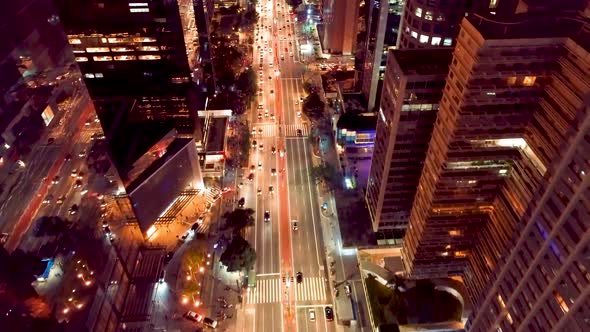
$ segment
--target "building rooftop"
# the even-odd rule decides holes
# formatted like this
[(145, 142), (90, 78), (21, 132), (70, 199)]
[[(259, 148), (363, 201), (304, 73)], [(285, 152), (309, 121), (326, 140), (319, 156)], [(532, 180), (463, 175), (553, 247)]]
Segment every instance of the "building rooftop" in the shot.
[(535, 13), (526, 13), (518, 14), (508, 18), (504, 18), (500, 21), (495, 20), (479, 15), (475, 14), (465, 18), (462, 24), (469, 24), (476, 28), (485, 40), (492, 40), (549, 38), (570, 37), (578, 42), (584, 48), (588, 49), (588, 36), (590, 28), (588, 19), (580, 16), (575, 12), (567, 12), (563, 11), (550, 15)]
[(166, 153), (156, 160), (150, 165), (134, 180), (126, 187), (127, 193), (132, 193), (136, 189), (153, 174), (172, 158), (181, 150), (189, 144), (194, 144), (194, 140), (191, 138), (175, 138), (173, 142), (166, 148)]
[(448, 74), (448, 68), (452, 58), (452, 48), (446, 48), (444, 49), (419, 49), (391, 50), (390, 52), (393, 56), (401, 69), (405, 75), (444, 75)]
[(344, 129), (354, 131), (366, 131), (375, 130), (377, 121), (377, 115), (373, 113), (357, 114), (348, 112), (341, 115), (337, 122), (337, 129)]
[(209, 129), (207, 141), (205, 147), (205, 151), (208, 153), (216, 153), (224, 151), (225, 138), (226, 134), (227, 125), (229, 118), (225, 117), (212, 117), (209, 125)]

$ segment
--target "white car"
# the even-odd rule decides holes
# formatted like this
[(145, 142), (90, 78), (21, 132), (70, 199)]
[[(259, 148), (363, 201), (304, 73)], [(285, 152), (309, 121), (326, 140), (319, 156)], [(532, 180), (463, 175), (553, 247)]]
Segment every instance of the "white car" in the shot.
[(308, 314), (309, 312), (309, 320), (313, 322), (316, 318), (315, 314), (315, 310), (313, 309), (309, 309)]

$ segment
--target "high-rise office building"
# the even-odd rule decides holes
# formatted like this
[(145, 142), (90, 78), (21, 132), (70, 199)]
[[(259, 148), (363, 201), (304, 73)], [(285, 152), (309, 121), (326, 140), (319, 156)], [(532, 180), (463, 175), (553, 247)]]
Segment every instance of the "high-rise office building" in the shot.
[(323, 7), (322, 5), (324, 23), (323, 40), (323, 48), (327, 53), (339, 55), (350, 55), (354, 53), (356, 45), (356, 39), (358, 31), (359, 0), (323, 0)]
[[(19, 244), (32, 223), (40, 216), (54, 214), (58, 207), (55, 203), (63, 194), (62, 204), (69, 206), (79, 201), (78, 193), (60, 179), (60, 169), (67, 163), (68, 155), (77, 155), (88, 146), (90, 135), (101, 134), (102, 130), (93, 120), (96, 116), (87, 92), (80, 80), (80, 73), (51, 0), (40, 0), (32, 1), (17, 0), (2, 3), (0, 7), (2, 14), (0, 29), (0, 126), (0, 230), (9, 237), (5, 245), (9, 251), (14, 250)], [(69, 164), (79, 163), (81, 157)]]
[(474, 13), (487, 14), (496, 17), (514, 14), (518, 1), (514, 0), (487, 0), (479, 1), (457, 0), (408, 0), (405, 6), (400, 33), (399, 48), (414, 48), (447, 47), (453, 46), (462, 18), (470, 13)]
[(376, 138), (366, 194), (367, 205), (371, 216), (374, 231), (379, 232), (379, 238), (386, 239), (401, 238), (406, 228), (431, 135), (452, 55), (451, 49), (416, 49), (414, 50), (395, 50), (389, 51), (379, 114)]
[(368, 109), (371, 111), (380, 100), (388, 52), (389, 48), (395, 48), (397, 42), (401, 16), (403, 12), (403, 1), (399, 0), (376, 0), (368, 3), (369, 9), (367, 24), (367, 37), (365, 55), (365, 61), (363, 66), (362, 81), (362, 90), (368, 102)]
[[(481, 315), (503, 316), (507, 321), (525, 318), (527, 325), (543, 303), (528, 289), (529, 303), (521, 302), (526, 308), (518, 308), (509, 319), (502, 308), (526, 283), (537, 283), (539, 297), (546, 289), (530, 274), (549, 273), (544, 283), (553, 280), (549, 275), (558, 271), (551, 268), (572, 259), (576, 241), (560, 236), (569, 232), (563, 221), (569, 215), (569, 226), (574, 227), (579, 213), (587, 213), (579, 199), (569, 201), (574, 193), (579, 193), (578, 183), (586, 184), (587, 150), (576, 156), (575, 162), (565, 163), (571, 170), (563, 170), (563, 158), (570, 158), (574, 150), (566, 148), (577, 142), (576, 149), (584, 149), (579, 131), (584, 131), (588, 117), (583, 100), (590, 91), (590, 77), (588, 67), (590, 25), (583, 18), (521, 14), (503, 22), (472, 14), (463, 20), (423, 170), (418, 186), (402, 251), (404, 264), (409, 275), (416, 278), (456, 275), (462, 275), (476, 313), (480, 306), (478, 301), (487, 293), (488, 310)], [(510, 273), (501, 272), (502, 280), (494, 283), (496, 271), (504, 265), (510, 254)], [(545, 271), (537, 267), (540, 258), (549, 262)], [(491, 283), (502, 292), (489, 293)], [(515, 252), (513, 238), (516, 233), (519, 238)], [(519, 233), (523, 224), (527, 224), (526, 233)], [(557, 318), (547, 318), (553, 326)], [(574, 207), (583, 209), (573, 213)]]
[(131, 121), (157, 121), (171, 123), (182, 133), (191, 134), (194, 130), (196, 118), (196, 107), (192, 106), (195, 100), (192, 78), (193, 72), (198, 66), (198, 58), (197, 53), (200, 40), (196, 23), (193, 2), (188, 0), (169, 1), (159, 0), (141, 2), (130, 0), (107, 0), (99, 2), (88, 0), (74, 1), (56, 0), (62, 21), (92, 98), (100, 117), (102, 112), (120, 112), (120, 108), (112, 109), (113, 101), (122, 101), (122, 104), (131, 105), (129, 111)]

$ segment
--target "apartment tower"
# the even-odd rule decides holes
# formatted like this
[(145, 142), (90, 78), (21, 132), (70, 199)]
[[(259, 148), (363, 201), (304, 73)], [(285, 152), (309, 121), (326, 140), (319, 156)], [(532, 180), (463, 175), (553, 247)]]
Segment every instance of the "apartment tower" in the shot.
[(379, 238), (385, 239), (402, 238), (407, 225), (417, 187), (438, 109), (452, 54), (451, 49), (415, 49), (413, 50), (391, 50), (388, 57), (383, 91), (377, 124), (376, 138), (366, 194), (366, 201), (371, 217), (374, 231), (380, 233)]
[[(172, 1), (156, 0), (143, 2), (131, 0), (108, 0), (97, 2), (90, 0), (71, 1), (57, 0), (61, 19), (90, 93), (100, 117), (107, 113), (128, 112), (130, 121), (154, 121), (171, 124), (181, 133), (190, 134), (194, 131), (196, 111), (192, 105), (195, 99), (192, 78), (193, 72), (197, 67), (199, 58), (197, 53), (200, 39), (196, 23), (193, 2), (184, 0)], [(203, 2), (197, 1), (200, 5), (199, 9), (204, 10)], [(121, 110), (121, 105), (126, 105), (127, 109)]]
[(507, 15), (512, 15), (515, 11), (518, 0), (485, 0), (479, 1), (457, 0), (407, 0), (403, 14), (400, 37), (398, 45), (399, 49), (411, 48), (448, 47), (453, 46), (463, 17), (467, 16), (471, 13), (476, 13), (489, 15), (492, 17), (501, 17)]
[[(586, 120), (583, 97), (590, 91), (590, 79), (588, 71), (588, 26), (582, 17), (543, 16), (524, 13), (503, 22), (473, 15), (463, 19), (421, 178), (419, 182), (402, 251), (403, 260), (409, 276), (416, 278), (462, 276), (477, 313), (479, 301), (493, 283), (495, 271), (505, 264), (507, 255), (514, 253), (514, 236), (526, 236), (530, 251), (517, 254), (525, 265), (518, 268), (517, 284), (533, 282), (524, 268), (540, 253), (531, 249), (534, 245), (543, 248), (547, 245), (558, 253), (557, 263), (574, 252), (563, 239), (552, 241), (560, 216), (570, 214), (563, 200), (578, 189), (571, 183), (560, 183), (559, 191), (546, 193), (567, 149)], [(538, 214), (531, 221), (531, 212), (546, 208), (553, 211), (545, 223)], [(495, 307), (513, 295), (515, 288), (505, 288), (501, 302), (494, 293)], [(537, 223), (536, 230), (519, 233), (520, 227), (530, 221)], [(539, 206), (540, 197), (559, 197)], [(588, 151), (575, 157), (583, 159), (588, 155)], [(576, 175), (585, 174), (585, 170), (578, 168)]]
[(399, 0), (381, 0), (368, 3), (369, 9), (367, 27), (367, 39), (362, 77), (362, 90), (368, 102), (368, 109), (373, 110), (375, 106), (379, 104), (382, 89), (386, 63), (389, 49), (394, 49), (397, 42), (401, 17), (403, 13), (403, 1)]

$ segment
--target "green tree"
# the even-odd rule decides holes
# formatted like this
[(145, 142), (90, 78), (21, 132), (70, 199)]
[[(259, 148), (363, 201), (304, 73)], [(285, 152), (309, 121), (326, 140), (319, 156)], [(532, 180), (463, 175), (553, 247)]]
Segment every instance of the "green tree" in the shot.
[(323, 116), (325, 105), (318, 93), (312, 93), (305, 99), (303, 105), (303, 109), (309, 117), (313, 119), (317, 119)]
[(311, 170), (311, 176), (317, 183), (321, 183), (325, 185), (328, 189), (333, 190), (337, 188), (341, 187), (342, 181), (342, 176), (340, 172), (332, 165), (328, 163), (324, 163), (314, 166)]
[(236, 84), (237, 88), (241, 91), (243, 95), (246, 99), (246, 103), (250, 103), (253, 99), (256, 93), (257, 89), (257, 76), (255, 72), (251, 67), (247, 67), (238, 77)]
[(222, 254), (219, 261), (227, 267), (228, 272), (233, 272), (243, 270), (249, 270), (253, 267), (256, 260), (256, 255), (255, 251), (245, 239), (238, 235), (235, 235), (224, 252)]
[(249, 208), (245, 209), (238, 208), (230, 212), (226, 212), (223, 216), (225, 219), (225, 228), (227, 229), (232, 228), (236, 233), (246, 227), (254, 225), (254, 218), (253, 216), (255, 211)]

